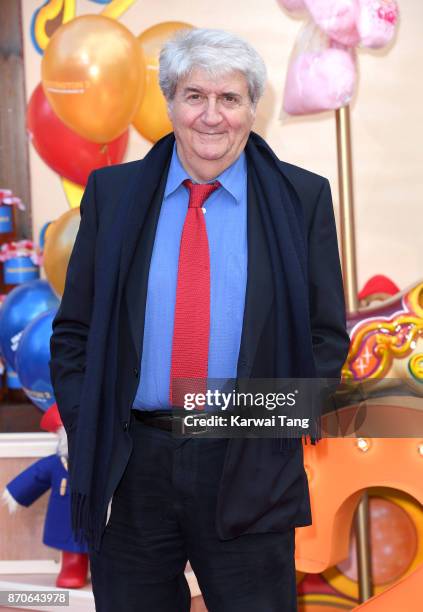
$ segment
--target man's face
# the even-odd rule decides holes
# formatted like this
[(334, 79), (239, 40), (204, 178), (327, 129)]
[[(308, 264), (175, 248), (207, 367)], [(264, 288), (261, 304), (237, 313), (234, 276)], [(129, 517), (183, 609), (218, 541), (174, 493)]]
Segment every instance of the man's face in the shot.
[(216, 176), (236, 160), (244, 148), (254, 120), (254, 111), (249, 97), (247, 82), (244, 75), (238, 71), (217, 77), (213, 77), (200, 68), (194, 68), (188, 76), (178, 82), (174, 98), (169, 108), (169, 112), (173, 125), (179, 155), (187, 170), (195, 170), (193, 178), (208, 179), (209, 169), (212, 176)]

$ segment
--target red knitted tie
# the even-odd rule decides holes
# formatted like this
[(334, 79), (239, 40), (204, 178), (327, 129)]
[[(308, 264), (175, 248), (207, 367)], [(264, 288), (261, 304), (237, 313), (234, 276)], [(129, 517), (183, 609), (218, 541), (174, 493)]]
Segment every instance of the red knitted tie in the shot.
[(209, 184), (194, 184), (188, 179), (182, 182), (190, 191), (189, 203), (181, 238), (178, 268), (170, 380), (170, 405), (184, 407), (184, 393), (205, 393), (207, 380), (210, 321), (210, 269), (209, 248), (205, 221), (202, 206), (205, 201), (220, 185), (219, 181)]

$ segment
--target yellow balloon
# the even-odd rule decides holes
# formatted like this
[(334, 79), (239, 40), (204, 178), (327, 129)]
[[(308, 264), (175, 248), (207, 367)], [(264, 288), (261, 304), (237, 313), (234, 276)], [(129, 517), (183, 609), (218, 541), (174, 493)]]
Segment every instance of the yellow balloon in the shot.
[(78, 206), (66, 212), (55, 221), (49, 225), (45, 238), (45, 243), (43, 259), (43, 263), (46, 275), (49, 282), (56, 293), (60, 296), (63, 294), (65, 283), (67, 268), (80, 223), (80, 210)]
[(57, 29), (51, 39), (44, 54), (41, 66), (43, 89), (54, 111), (66, 125), (85, 138), (93, 142), (106, 143), (122, 134), (131, 122), (141, 101), (145, 86), (145, 64), (142, 49), (137, 40), (126, 27), (114, 20), (100, 15), (85, 15), (76, 18)]
[(163, 22), (147, 29), (137, 38), (144, 52), (146, 67), (146, 85), (144, 95), (132, 123), (139, 133), (149, 141), (155, 142), (168, 133), (172, 131), (172, 125), (168, 117), (166, 101), (160, 89), (158, 78), (159, 57), (160, 51), (166, 41), (174, 35), (176, 31), (183, 29), (193, 29), (192, 25), (182, 22)]
[(68, 202), (70, 208), (74, 208), (79, 207), (84, 191), (84, 187), (73, 182), (63, 177), (61, 177), (62, 186), (64, 190), (66, 198)]

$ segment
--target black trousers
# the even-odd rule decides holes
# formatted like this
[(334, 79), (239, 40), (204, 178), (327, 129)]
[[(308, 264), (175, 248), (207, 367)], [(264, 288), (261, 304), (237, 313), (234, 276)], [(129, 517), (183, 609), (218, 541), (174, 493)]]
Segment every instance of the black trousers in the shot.
[(183, 572), (189, 559), (209, 612), (293, 612), (297, 611), (295, 566), (294, 561), (295, 529), (282, 533), (249, 534), (225, 541), (219, 540), (215, 530), (216, 503), (219, 481), (223, 466), (227, 439), (178, 439), (168, 432), (143, 424), (132, 417), (130, 431), (133, 441), (133, 450), (125, 472), (114, 494), (110, 519), (106, 527), (99, 552), (90, 551), (92, 584), (97, 612), (188, 612), (190, 608), (190, 591)]

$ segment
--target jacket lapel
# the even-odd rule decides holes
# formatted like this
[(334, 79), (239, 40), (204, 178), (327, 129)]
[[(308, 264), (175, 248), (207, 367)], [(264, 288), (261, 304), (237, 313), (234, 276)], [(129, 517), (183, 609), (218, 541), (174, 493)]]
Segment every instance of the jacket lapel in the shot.
[(129, 267), (128, 273), (124, 289), (124, 303), (127, 313), (131, 335), (137, 354), (138, 361), (140, 360), (143, 335), (149, 271), (156, 231), (168, 173), (169, 164), (164, 172), (146, 213), (132, 216), (131, 239), (125, 249), (122, 265), (122, 269)]
[(147, 219), (152, 220), (149, 214), (153, 200), (161, 185), (165, 184), (174, 141), (173, 133), (158, 142), (144, 159), (139, 171), (129, 191), (126, 195), (128, 201), (126, 205), (128, 210), (127, 218), (125, 222), (125, 230), (120, 259), (119, 286), (119, 292), (124, 285), (139, 237), (140, 231)]

